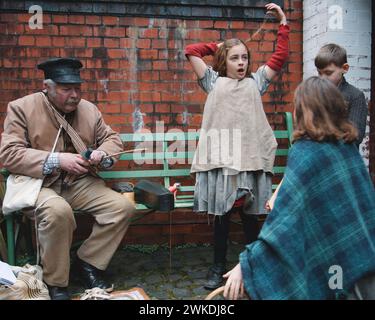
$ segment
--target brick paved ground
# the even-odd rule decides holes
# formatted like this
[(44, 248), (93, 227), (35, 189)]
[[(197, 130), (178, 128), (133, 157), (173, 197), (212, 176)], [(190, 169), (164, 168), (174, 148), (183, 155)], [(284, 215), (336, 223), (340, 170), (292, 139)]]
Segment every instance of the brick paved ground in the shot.
[[(166, 246), (126, 246), (119, 249), (112, 260), (110, 265), (107, 270), (107, 277), (115, 286), (115, 290), (122, 290), (129, 289), (133, 287), (141, 287), (153, 300), (172, 300), (179, 299), (200, 300), (205, 298), (211, 292), (203, 288), (207, 270), (212, 263), (213, 247), (208, 245), (187, 245), (182, 247), (177, 247), (171, 250)], [(238, 261), (238, 255), (244, 247), (241, 245), (232, 243), (229, 247), (228, 256), (228, 268), (232, 268)], [(72, 278), (70, 288), (72, 295), (76, 295), (85, 290)]]

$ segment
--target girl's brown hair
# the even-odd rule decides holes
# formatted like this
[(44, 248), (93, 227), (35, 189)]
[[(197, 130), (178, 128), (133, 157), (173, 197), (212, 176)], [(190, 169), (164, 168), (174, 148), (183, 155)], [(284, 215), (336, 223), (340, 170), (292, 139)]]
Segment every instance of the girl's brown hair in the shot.
[(301, 83), (297, 88), (294, 95), (295, 117), (295, 129), (293, 135), (294, 141), (306, 137), (316, 141), (337, 141), (342, 139), (347, 143), (353, 142), (357, 137), (357, 131), (348, 119), (348, 113), (347, 106), (342, 95), (335, 85), (328, 80), (314, 76), (309, 78)]
[(225, 40), (221, 46), (218, 49), (215, 54), (213, 64), (213, 69), (220, 74), (218, 75), (222, 77), (227, 77), (226, 62), (228, 52), (231, 48), (237, 45), (243, 44), (245, 47), (247, 51), (248, 57), (248, 66), (246, 72), (246, 76), (250, 76), (251, 74), (250, 63), (250, 50), (242, 40), (236, 38), (232, 38), (232, 39)]

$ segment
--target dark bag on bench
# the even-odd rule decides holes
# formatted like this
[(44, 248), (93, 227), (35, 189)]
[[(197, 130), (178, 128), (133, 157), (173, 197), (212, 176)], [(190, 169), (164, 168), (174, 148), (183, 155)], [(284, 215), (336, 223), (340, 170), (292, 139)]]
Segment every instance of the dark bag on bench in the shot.
[(141, 180), (134, 186), (135, 202), (137, 203), (141, 203), (148, 207), (148, 208), (160, 211), (170, 211), (174, 209), (174, 196), (170, 191), (160, 184), (146, 180)]

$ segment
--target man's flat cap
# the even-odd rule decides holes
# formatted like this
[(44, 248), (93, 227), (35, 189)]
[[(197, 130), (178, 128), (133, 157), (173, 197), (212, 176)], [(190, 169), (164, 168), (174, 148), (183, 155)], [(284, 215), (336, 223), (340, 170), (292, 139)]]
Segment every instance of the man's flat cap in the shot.
[(51, 79), (57, 83), (64, 83), (68, 84), (73, 83), (81, 83), (84, 81), (80, 77), (80, 68), (82, 68), (82, 63), (78, 59), (70, 58), (53, 58), (55, 59), (50, 59), (37, 65), (38, 69), (43, 70), (45, 75), (45, 79)]

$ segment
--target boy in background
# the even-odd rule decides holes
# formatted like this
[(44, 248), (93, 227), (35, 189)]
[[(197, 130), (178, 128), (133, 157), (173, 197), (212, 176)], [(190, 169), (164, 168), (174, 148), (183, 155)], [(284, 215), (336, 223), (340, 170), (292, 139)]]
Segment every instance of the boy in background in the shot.
[(327, 44), (320, 49), (315, 59), (315, 65), (320, 76), (329, 80), (336, 85), (347, 103), (348, 107), (348, 113), (349, 119), (354, 125), (358, 131), (358, 137), (355, 142), (358, 147), (364, 138), (366, 127), (368, 109), (365, 97), (362, 91), (347, 82), (344, 76), (349, 70), (349, 65), (347, 61), (347, 54), (344, 48), (336, 44)]

